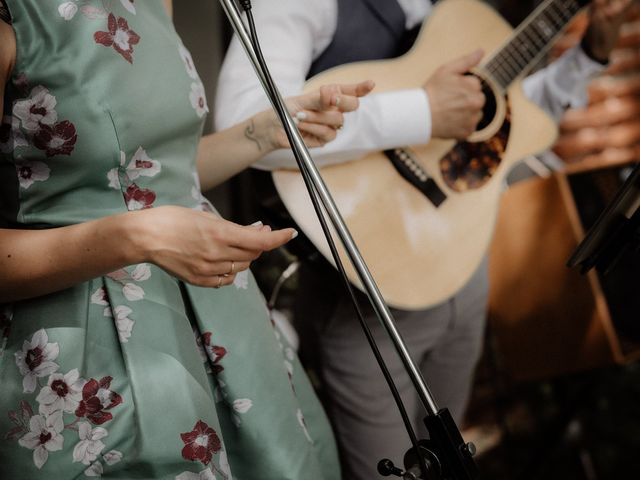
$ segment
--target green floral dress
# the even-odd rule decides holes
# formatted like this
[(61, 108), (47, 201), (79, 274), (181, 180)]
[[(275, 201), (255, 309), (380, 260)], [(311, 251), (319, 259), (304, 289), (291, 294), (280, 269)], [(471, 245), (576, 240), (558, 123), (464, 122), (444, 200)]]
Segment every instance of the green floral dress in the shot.
[[(329, 424), (290, 346), (276, 328), (250, 274), (238, 274), (234, 285), (217, 290), (187, 286), (154, 265), (140, 263), (47, 296), (0, 307), (0, 479), (65, 479), (91, 477), (127, 479), (337, 480), (340, 473)], [(207, 108), (202, 83), (160, 0), (5, 0), (11, 15), (18, 45), (15, 69), (7, 87), (0, 137), (0, 223), (9, 228), (40, 229), (75, 224), (126, 211), (172, 205), (208, 210), (212, 208), (201, 195), (195, 170), (195, 154)]]

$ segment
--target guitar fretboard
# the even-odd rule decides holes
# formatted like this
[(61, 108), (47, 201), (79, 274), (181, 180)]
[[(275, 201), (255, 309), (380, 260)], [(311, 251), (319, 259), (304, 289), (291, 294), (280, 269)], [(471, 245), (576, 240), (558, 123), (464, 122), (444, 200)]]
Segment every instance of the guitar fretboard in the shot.
[(486, 62), (485, 67), (487, 71), (504, 91), (518, 77), (525, 74), (547, 51), (551, 46), (553, 42), (574, 15), (588, 2), (583, 0), (545, 0), (516, 30), (505, 46), (498, 51)]

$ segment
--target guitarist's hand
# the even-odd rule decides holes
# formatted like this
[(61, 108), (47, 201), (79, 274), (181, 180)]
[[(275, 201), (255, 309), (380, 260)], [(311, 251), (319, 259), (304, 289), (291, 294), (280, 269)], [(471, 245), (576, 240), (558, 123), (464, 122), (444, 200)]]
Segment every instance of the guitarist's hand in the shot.
[(485, 100), (479, 79), (465, 74), (479, 63), (483, 55), (483, 50), (477, 50), (470, 54), (459, 58), (441, 66), (428, 80), (424, 86), (429, 98), (432, 120), (432, 137), (443, 138), (464, 139), (473, 133), (482, 116), (482, 110)]
[(626, 20), (627, 14), (634, 0), (593, 0), (590, 10), (590, 22), (589, 27), (585, 35), (585, 41), (590, 52), (595, 59), (604, 63), (608, 61), (609, 56), (616, 44), (618, 39), (621, 25)]

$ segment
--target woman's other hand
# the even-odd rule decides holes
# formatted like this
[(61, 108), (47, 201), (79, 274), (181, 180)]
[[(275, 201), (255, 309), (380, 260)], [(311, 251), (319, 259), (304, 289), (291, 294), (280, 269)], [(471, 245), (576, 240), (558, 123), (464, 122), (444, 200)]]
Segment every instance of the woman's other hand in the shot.
[(274, 231), (269, 227), (259, 224), (244, 226), (227, 221), (211, 213), (202, 212), (181, 207), (167, 206), (142, 211), (136, 214), (142, 216), (143, 233), (138, 240), (138, 248), (142, 250), (142, 256), (148, 261), (157, 265), (183, 281), (199, 286), (216, 288), (232, 284), (237, 273), (249, 268), (251, 262), (260, 256), (263, 252), (272, 250), (286, 243), (296, 236), (296, 231), (290, 228)]
[[(372, 91), (375, 85), (373, 81), (366, 81), (355, 84), (339, 85), (335, 84), (323, 86), (318, 90), (287, 99), (286, 104), (296, 123), (308, 147), (319, 147), (335, 139), (338, 131), (344, 123), (344, 113), (356, 111), (359, 105), (359, 99)], [(263, 125), (265, 141), (272, 149), (289, 148), (289, 144), (286, 134), (274, 112), (268, 111), (260, 114)], [(255, 129), (259, 128), (257, 121)]]

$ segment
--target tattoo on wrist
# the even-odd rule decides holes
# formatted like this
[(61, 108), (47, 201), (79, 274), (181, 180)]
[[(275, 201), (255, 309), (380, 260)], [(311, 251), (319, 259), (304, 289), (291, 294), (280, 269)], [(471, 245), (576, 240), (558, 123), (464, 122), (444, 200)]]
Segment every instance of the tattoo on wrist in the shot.
[(255, 132), (255, 126), (253, 118), (249, 121), (249, 125), (245, 128), (244, 134), (246, 138), (254, 142), (257, 146), (259, 151), (263, 151), (263, 148), (261, 143), (259, 139), (256, 137)]

